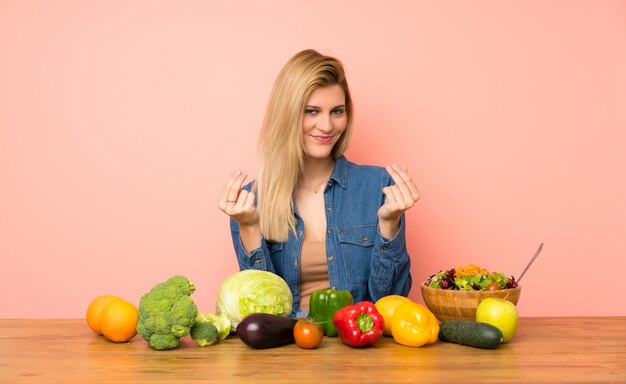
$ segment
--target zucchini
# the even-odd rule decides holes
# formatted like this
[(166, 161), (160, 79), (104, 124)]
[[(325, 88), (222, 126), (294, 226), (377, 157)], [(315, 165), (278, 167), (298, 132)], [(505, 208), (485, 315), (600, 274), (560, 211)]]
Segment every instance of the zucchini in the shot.
[(443, 341), (464, 345), (477, 348), (492, 349), (501, 344), (503, 337), (502, 332), (496, 327), (490, 324), (480, 322), (463, 320), (448, 320), (440, 324), (439, 338)]

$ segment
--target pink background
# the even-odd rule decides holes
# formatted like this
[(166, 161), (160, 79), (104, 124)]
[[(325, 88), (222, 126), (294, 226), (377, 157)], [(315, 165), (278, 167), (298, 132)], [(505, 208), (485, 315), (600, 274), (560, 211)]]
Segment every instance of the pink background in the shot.
[(0, 1), (0, 318), (83, 317), (90, 300), (103, 293), (116, 294), (135, 304), (151, 286), (175, 274), (184, 274), (197, 284), (195, 299), (201, 311), (214, 311), (217, 291), (223, 279), (237, 270), (226, 217), (217, 208), (218, 195), (230, 172), (238, 167), (254, 174), (258, 133), (273, 80), (286, 60), (302, 48), (314, 48), (337, 56), (345, 62), (356, 105), (356, 131), (348, 156), (355, 162), (384, 165), (393, 162), (408, 165), (423, 197), (409, 213), (408, 241), (415, 283), (410, 297), (421, 302), (418, 284), (433, 272), (469, 262), (518, 276), (542, 241), (545, 249), (524, 278), (519, 308), (521, 316), (626, 315), (624, 288), (626, 239), (626, 1), (220, 1)]

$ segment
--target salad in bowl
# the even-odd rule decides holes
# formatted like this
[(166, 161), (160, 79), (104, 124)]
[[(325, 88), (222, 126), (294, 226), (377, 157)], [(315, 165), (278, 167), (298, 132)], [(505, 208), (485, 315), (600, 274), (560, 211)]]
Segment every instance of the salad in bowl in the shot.
[(496, 290), (516, 288), (518, 284), (513, 276), (507, 276), (499, 272), (490, 272), (485, 269), (473, 264), (469, 264), (447, 270), (441, 271), (430, 276), (426, 282), (427, 287), (442, 289), (467, 291), (476, 290)]

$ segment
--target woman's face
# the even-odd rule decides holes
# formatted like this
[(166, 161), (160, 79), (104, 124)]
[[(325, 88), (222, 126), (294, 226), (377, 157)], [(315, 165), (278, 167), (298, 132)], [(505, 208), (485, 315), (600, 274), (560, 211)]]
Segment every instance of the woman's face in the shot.
[(303, 122), (304, 150), (307, 157), (320, 159), (329, 157), (333, 148), (347, 127), (347, 118), (345, 100), (345, 94), (340, 85), (333, 85), (328, 87), (321, 87), (314, 90), (307, 101), (304, 110)]

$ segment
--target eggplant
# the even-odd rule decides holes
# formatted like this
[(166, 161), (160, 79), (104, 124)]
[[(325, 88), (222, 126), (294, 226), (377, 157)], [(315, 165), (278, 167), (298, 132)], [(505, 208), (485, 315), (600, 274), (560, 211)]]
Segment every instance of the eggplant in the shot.
[(236, 333), (241, 340), (247, 345), (256, 349), (262, 349), (275, 347), (290, 344), (295, 342), (293, 331), (297, 320), (292, 318), (264, 313), (254, 313), (245, 317), (236, 327)]

